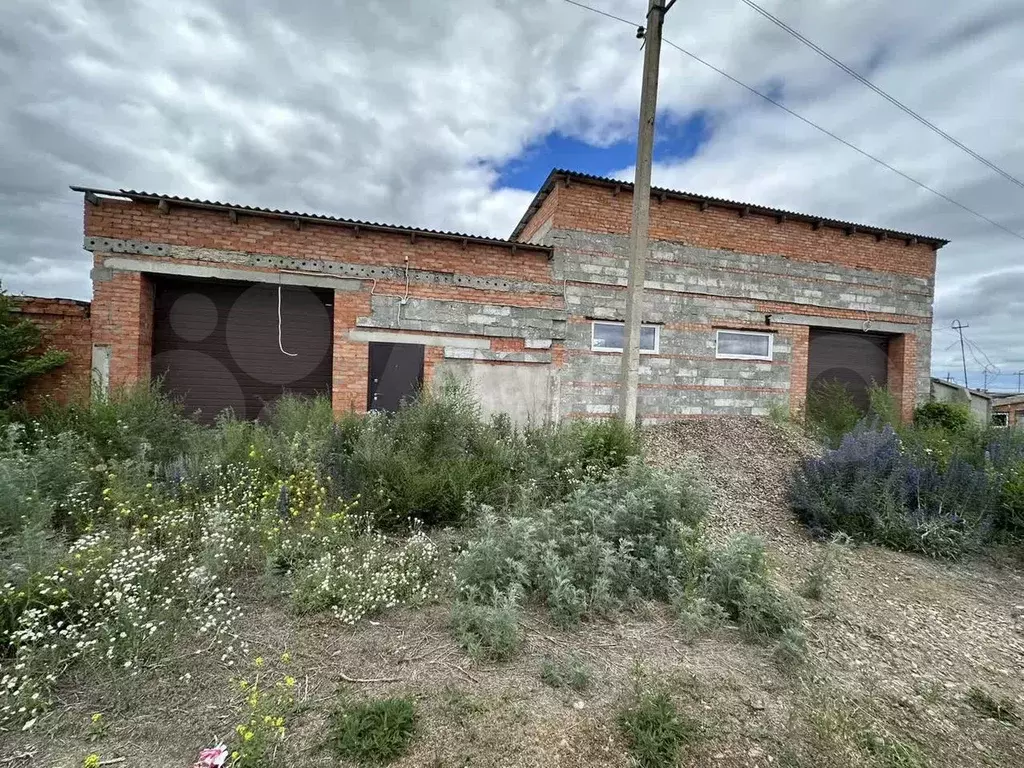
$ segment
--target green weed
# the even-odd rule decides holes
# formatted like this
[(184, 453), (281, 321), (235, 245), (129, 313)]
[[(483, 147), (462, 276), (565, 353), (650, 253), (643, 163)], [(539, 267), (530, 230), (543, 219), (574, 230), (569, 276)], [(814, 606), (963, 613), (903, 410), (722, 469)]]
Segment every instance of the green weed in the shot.
[(543, 682), (553, 688), (568, 688), (574, 691), (581, 693), (589, 689), (593, 683), (593, 670), (583, 659), (573, 653), (562, 657), (546, 658), (541, 662), (540, 677)]
[(786, 671), (793, 671), (802, 666), (807, 659), (808, 653), (807, 640), (805, 634), (800, 630), (794, 627), (787, 627), (782, 633), (777, 642), (774, 649), (774, 657), (779, 666)]
[(640, 599), (669, 600), (682, 586), (695, 580), (704, 566), (704, 549), (698, 530), (707, 504), (697, 482), (687, 473), (667, 474), (636, 461), (579, 486), (564, 499), (543, 507), (527, 495), (504, 520), (486, 509), (476, 533), (456, 562), (456, 585), (467, 600), (490, 599), (495, 592), (503, 594), (514, 587), (543, 601), (555, 622), (568, 627), (591, 615), (607, 615), (624, 604)]
[(330, 749), (338, 758), (355, 762), (364, 765), (380, 765), (392, 762), (406, 753), (415, 734), (416, 726), (415, 706), (412, 700), (404, 698), (390, 698), (343, 705), (331, 714), (327, 742)]
[(524, 635), (521, 625), (520, 597), (517, 589), (505, 594), (495, 592), (488, 603), (459, 600), (453, 606), (450, 624), (453, 635), (462, 647), (474, 658), (506, 661), (516, 656), (522, 647)]
[(884, 735), (868, 730), (859, 734), (858, 741), (863, 751), (873, 758), (875, 764), (882, 768), (927, 768), (928, 762), (926, 757), (922, 750), (915, 744), (901, 740), (889, 734)]
[(791, 597), (774, 585), (769, 576), (763, 543), (759, 538), (748, 535), (740, 535), (733, 538), (724, 549), (712, 552), (704, 586), (708, 598), (722, 607), (730, 618), (737, 623), (744, 634), (754, 640), (778, 639), (784, 632), (798, 628), (801, 620), (799, 608)]
[(820, 601), (825, 597), (831, 586), (842, 555), (842, 548), (850, 539), (843, 534), (836, 534), (830, 541), (818, 550), (811, 565), (810, 570), (799, 591), (802, 596), (811, 600)]
[(683, 591), (673, 599), (672, 604), (676, 617), (676, 621), (685, 641), (690, 643), (724, 625), (728, 619), (725, 609), (720, 605), (691, 589)]
[(638, 690), (630, 704), (621, 711), (618, 717), (618, 724), (627, 741), (632, 758), (639, 768), (671, 768), (677, 765), (680, 754), (686, 745), (693, 743), (698, 738), (699, 730), (695, 723), (681, 714), (670, 695), (664, 690)]

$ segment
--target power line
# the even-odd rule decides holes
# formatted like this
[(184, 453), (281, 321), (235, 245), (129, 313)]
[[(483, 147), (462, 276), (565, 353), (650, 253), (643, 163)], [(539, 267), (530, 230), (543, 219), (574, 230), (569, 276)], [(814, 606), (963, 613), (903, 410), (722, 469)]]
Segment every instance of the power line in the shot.
[(788, 113), (794, 117), (903, 178), (980, 219), (1023, 241), (1024, 236), (911, 176), (898, 169), (887, 162), (864, 150), (789, 108), (780, 102), (735, 78), (696, 55), (665, 38), (666, 44), (676, 49), (731, 81)]
[[(965, 341), (973, 359), (984, 370), (988, 370), (998, 375), (1001, 371), (1000, 367), (992, 362), (988, 355), (979, 345), (969, 338), (965, 336)], [(984, 358), (984, 362), (977, 357), (979, 355)]]
[[(796, 112), (775, 99), (757, 90), (675, 43), (665, 38), (662, 42), (672, 47), (751, 93), (772, 104), (822, 133), (828, 136), (917, 186), (954, 205), (968, 213), (1018, 239), (1024, 241), (1024, 236), (907, 174), (883, 160), (853, 144)], [(634, 27), (635, 23), (574, 0), (564, 0), (571, 4)]]
[(639, 26), (636, 23), (624, 18), (607, 12), (602, 10), (582, 3), (575, 0), (565, 0), (567, 3), (598, 14), (610, 19), (618, 21), (634, 27)]
[(893, 105), (978, 161), (1019, 187), (1024, 188), (1024, 182), (982, 156), (888, 93), (859, 73), (833, 56), (780, 19), (751, 0), (740, 0), (746, 5), (788, 33)]

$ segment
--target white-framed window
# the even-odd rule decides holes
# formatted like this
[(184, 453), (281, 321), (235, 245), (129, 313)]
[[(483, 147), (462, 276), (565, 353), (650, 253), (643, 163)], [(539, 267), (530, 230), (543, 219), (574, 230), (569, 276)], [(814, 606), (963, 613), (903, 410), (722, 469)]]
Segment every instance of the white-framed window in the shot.
[(716, 358), (723, 359), (754, 360), (772, 361), (773, 353), (773, 334), (764, 332), (729, 330), (722, 329), (716, 331)]
[[(623, 322), (603, 321), (592, 321), (592, 351), (622, 353), (624, 348), (624, 341), (625, 327)], [(640, 354), (658, 354), (660, 347), (660, 326), (651, 324), (642, 324), (640, 338)]]

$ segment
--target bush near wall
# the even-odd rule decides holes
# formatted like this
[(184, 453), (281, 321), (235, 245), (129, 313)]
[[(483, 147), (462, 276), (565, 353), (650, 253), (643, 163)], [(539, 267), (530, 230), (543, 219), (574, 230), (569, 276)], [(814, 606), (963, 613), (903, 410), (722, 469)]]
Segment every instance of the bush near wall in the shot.
[(965, 421), (956, 405), (930, 404), (919, 409), (913, 424), (880, 427), (865, 420), (842, 438), (838, 448), (827, 451), (822, 457), (806, 459), (795, 474), (791, 489), (793, 509), (798, 519), (816, 535), (825, 536), (840, 532), (860, 540), (947, 559), (956, 559), (977, 552), (993, 541), (1020, 537), (1024, 497), (1020, 478), (1024, 477), (1024, 436), (1012, 431), (983, 428), (968, 417)]

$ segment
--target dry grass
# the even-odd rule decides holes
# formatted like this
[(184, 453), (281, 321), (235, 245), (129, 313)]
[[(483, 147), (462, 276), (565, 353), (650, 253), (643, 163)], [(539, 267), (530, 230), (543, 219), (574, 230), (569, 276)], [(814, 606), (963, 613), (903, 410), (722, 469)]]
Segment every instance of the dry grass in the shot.
[[(974, 687), (1024, 710), (1024, 577), (990, 562), (951, 566), (866, 546), (845, 552), (823, 601), (807, 602), (810, 660), (798, 674), (781, 670), (767, 649), (742, 642), (735, 629), (721, 629), (689, 646), (663, 607), (646, 605), (615, 622), (590, 622), (573, 631), (559, 631), (535, 611), (526, 613), (524, 653), (507, 663), (472, 661), (448, 634), (448, 606), (394, 612), (348, 631), (329, 619), (297, 618), (256, 593), (248, 597), (247, 621), (240, 630), (255, 654), (272, 660), (290, 651), (300, 707), (287, 740), (288, 766), (338, 765), (322, 747), (326, 720), (341, 690), (355, 697), (409, 696), (417, 701), (417, 739), (397, 766), (627, 766), (629, 761), (615, 718), (633, 690), (632, 671), (636, 662), (667, 687), (680, 711), (698, 724), (699, 737), (683, 752), (680, 765), (829, 767), (874, 766), (897, 768), (1024, 765), (1024, 732), (1020, 725), (982, 716), (967, 700)], [(59, 709), (29, 734), (4, 734), (0, 766), (75, 768), (90, 751), (124, 766), (189, 766), (199, 749), (229, 735), (235, 724), (237, 697), (228, 684), (235, 671), (209, 660), (194, 661), (185, 654), (142, 680), (115, 688), (83, 676), (63, 691)], [(821, 547), (791, 522), (785, 503), (784, 477), (806, 444), (765, 422), (720, 421), (686, 423), (649, 434), (652, 462), (673, 463), (684, 453), (695, 453), (703, 463), (715, 496), (712, 537), (744, 529), (765, 536), (777, 572), (793, 589), (800, 586)], [(584, 694), (545, 685), (539, 677), (544, 658), (577, 654), (593, 670), (593, 684)], [(103, 711), (108, 728), (98, 741), (89, 741), (91, 714)]]

